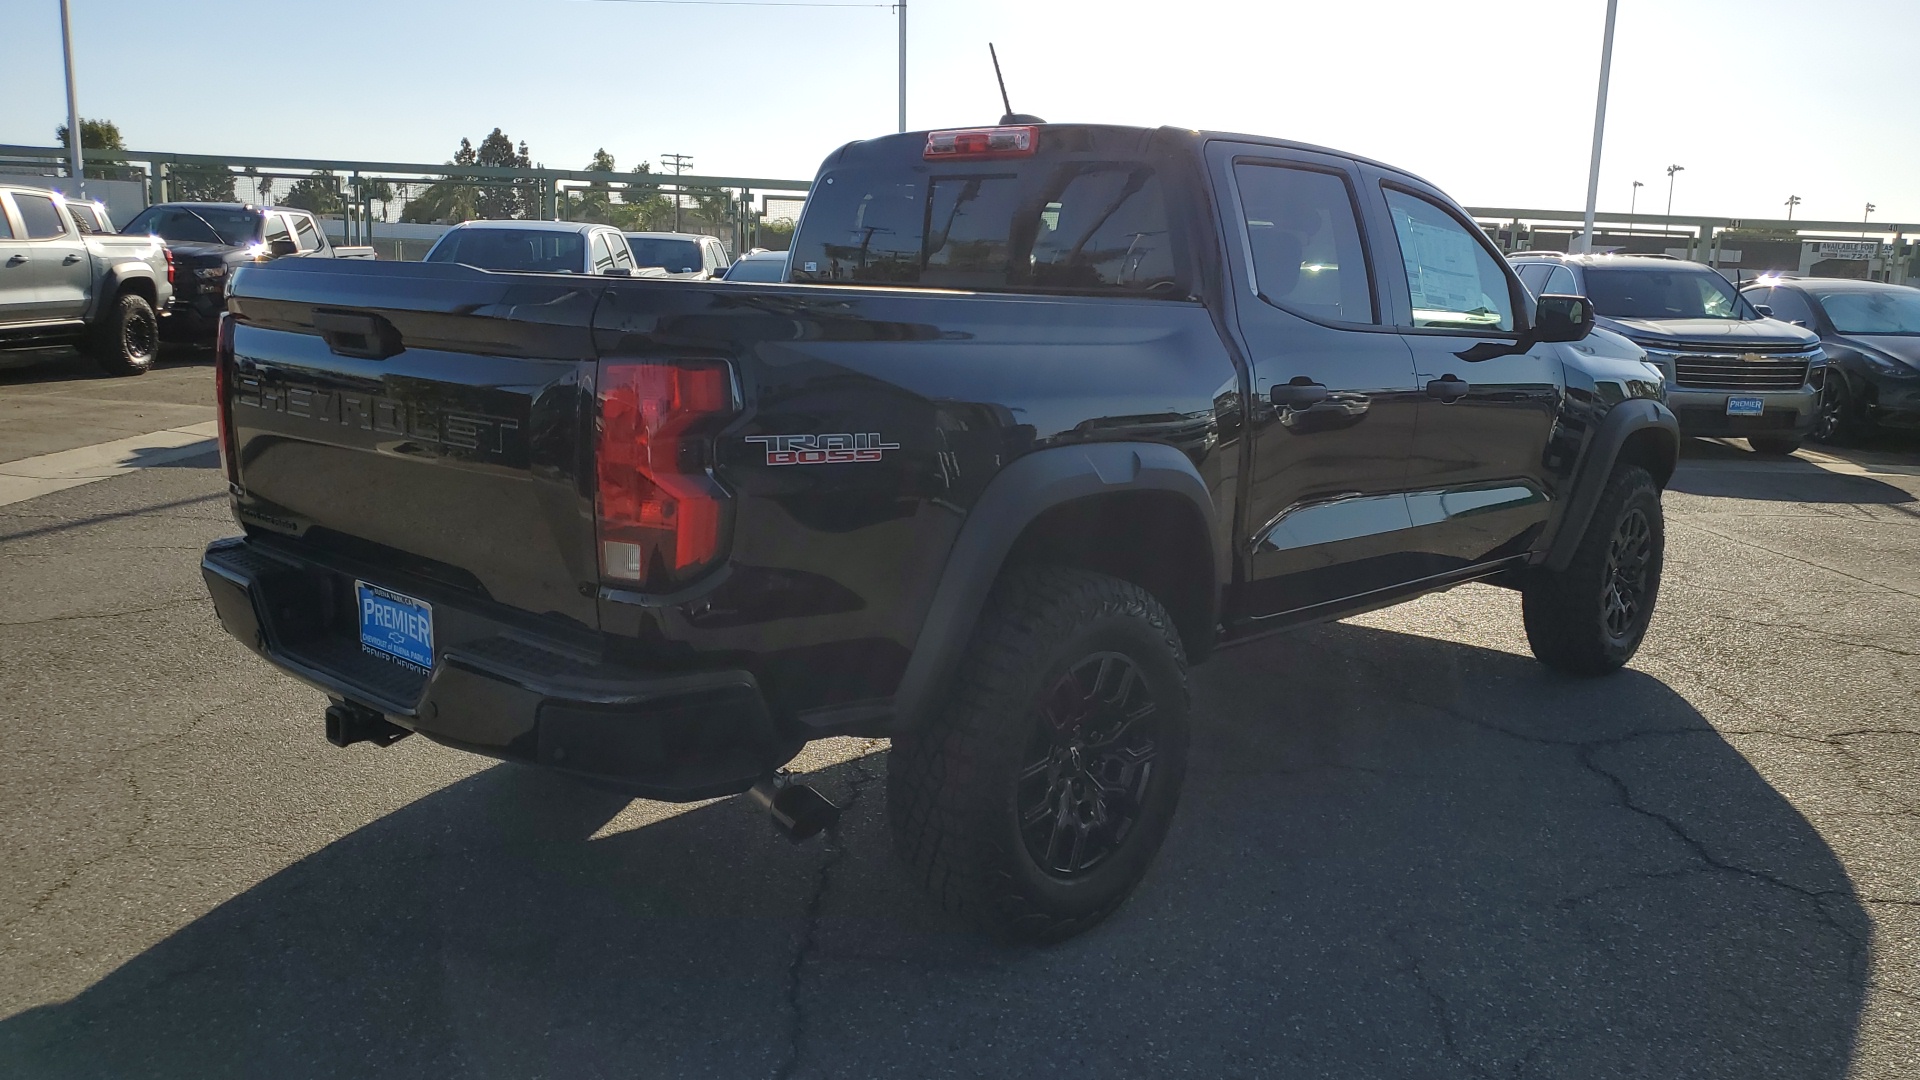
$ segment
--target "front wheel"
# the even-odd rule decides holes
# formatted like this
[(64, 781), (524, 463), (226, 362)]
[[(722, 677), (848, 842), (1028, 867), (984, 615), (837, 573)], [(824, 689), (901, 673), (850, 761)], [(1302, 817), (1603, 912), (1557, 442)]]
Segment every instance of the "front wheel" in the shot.
[(142, 297), (133, 293), (124, 293), (113, 300), (91, 330), (90, 351), (96, 363), (109, 374), (122, 376), (143, 374), (151, 368), (157, 355), (159, 346), (158, 320), (150, 304)]
[(1870, 425), (1856, 401), (1846, 377), (1839, 369), (1830, 366), (1824, 382), (1815, 423), (1811, 436), (1815, 441), (1836, 445), (1841, 445), (1862, 440), (1871, 435)]
[(895, 738), (888, 762), (888, 816), (895, 849), (920, 884), (947, 910), (1011, 938), (1050, 942), (1076, 934), (1111, 914), (1139, 884), (1167, 833), (1184, 779), (1188, 733), (1188, 697), (1184, 651), (1165, 610), (1150, 593), (1124, 581), (1071, 567), (1014, 568), (997, 586), (956, 679), (954, 699), (919, 729)]
[(1646, 469), (1631, 464), (1616, 467), (1568, 566), (1562, 571), (1532, 570), (1522, 589), (1524, 623), (1531, 649), (1538, 660), (1554, 669), (1575, 675), (1594, 676), (1611, 672), (1628, 663), (1643, 639), (1654, 609), (1664, 558), (1664, 523), (1659, 491)]

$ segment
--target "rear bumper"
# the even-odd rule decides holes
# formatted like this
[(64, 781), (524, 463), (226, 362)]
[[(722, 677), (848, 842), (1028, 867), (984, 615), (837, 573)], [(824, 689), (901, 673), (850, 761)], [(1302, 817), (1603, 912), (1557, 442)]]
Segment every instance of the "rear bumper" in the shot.
[[(1667, 404), (1678, 419), (1682, 436), (1740, 438), (1754, 435), (1787, 438), (1803, 437), (1813, 428), (1820, 392), (1809, 387), (1793, 391), (1747, 392), (1677, 389), (1669, 387)], [(1727, 416), (1727, 401), (1733, 397), (1754, 397), (1762, 400), (1764, 412), (1758, 416)]]
[(352, 581), (367, 578), (364, 569), (238, 538), (214, 542), (205, 552), (201, 569), (220, 621), (229, 633), (274, 665), (333, 697), (372, 708), (397, 725), (451, 746), (507, 760), (546, 766), (639, 796), (675, 802), (709, 798), (740, 792), (790, 759), (798, 744), (779, 737), (757, 680), (747, 671), (657, 672), (615, 667), (582, 658), (578, 647), (543, 643), (534, 635), (425, 589), (434, 603), (436, 651), (431, 672), (424, 675), (361, 651), (352, 610)]

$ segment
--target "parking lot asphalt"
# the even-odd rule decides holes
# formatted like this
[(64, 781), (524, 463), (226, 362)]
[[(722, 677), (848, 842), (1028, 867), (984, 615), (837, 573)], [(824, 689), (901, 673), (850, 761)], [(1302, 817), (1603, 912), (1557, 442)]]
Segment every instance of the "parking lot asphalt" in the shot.
[[(219, 631), (196, 569), (201, 546), (233, 531), (214, 457), (204, 454), (0, 507), (0, 1077), (601, 1077), (1130, 1076), (1910, 1078), (1920, 1073), (1920, 443), (1767, 462), (1732, 444), (1692, 443), (1667, 497), (1669, 564), (1650, 638), (1630, 669), (1592, 682), (1552, 676), (1528, 657), (1516, 594), (1478, 585), (1222, 653), (1195, 671), (1196, 732), (1187, 790), (1170, 839), (1140, 893), (1103, 927), (1051, 949), (1008, 949), (949, 923), (894, 868), (882, 814), (886, 743), (844, 739), (815, 745), (799, 764), (849, 812), (837, 837), (791, 846), (740, 798), (684, 807), (632, 801), (414, 740), (337, 751), (322, 738), (322, 696), (273, 671)], [(0, 442), (49, 436), (10, 428), (100, 399), (191, 409), (210, 393), (205, 365), (190, 361), (132, 381), (0, 374)], [(31, 453), (122, 437), (115, 416)]]

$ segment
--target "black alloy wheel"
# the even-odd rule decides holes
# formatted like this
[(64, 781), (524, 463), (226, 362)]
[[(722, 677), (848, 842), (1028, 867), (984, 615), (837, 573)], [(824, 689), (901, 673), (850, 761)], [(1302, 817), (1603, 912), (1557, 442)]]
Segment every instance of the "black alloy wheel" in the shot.
[(1644, 512), (1632, 507), (1619, 521), (1609, 542), (1606, 565), (1607, 573), (1602, 606), (1602, 616), (1608, 635), (1616, 640), (1625, 640), (1637, 630), (1648, 591), (1648, 570), (1652, 555), (1652, 528)]
[(1839, 443), (1849, 435), (1851, 427), (1851, 395), (1845, 379), (1838, 371), (1829, 369), (1824, 381), (1813, 427), (1809, 435), (1816, 441), (1827, 443)]
[(1073, 879), (1098, 867), (1127, 840), (1138, 823), (1156, 775), (1155, 700), (1135, 661), (1122, 653), (1101, 651), (1076, 662), (1041, 696), (1036, 723), (1024, 755), (1017, 796), (1021, 834), (1029, 855), (1044, 872), (1058, 879)]

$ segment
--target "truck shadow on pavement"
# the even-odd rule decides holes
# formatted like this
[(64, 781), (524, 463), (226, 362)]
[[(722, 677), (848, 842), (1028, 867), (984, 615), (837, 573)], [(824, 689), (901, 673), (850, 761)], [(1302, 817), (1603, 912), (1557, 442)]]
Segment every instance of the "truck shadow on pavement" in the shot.
[(1840, 865), (1817, 832), (1685, 701), (1653, 677), (1631, 671), (1588, 683), (1554, 677), (1525, 657), (1415, 635), (1339, 624), (1233, 650), (1197, 671), (1194, 762), (1174, 832), (1142, 891), (1105, 926), (1050, 950), (1002, 947), (951, 924), (908, 884), (886, 850), (883, 753), (870, 753), (815, 775), (850, 811), (837, 840), (790, 847), (738, 799), (602, 835), (625, 801), (506, 765), (449, 786), (333, 843), (203, 916), (77, 996), (0, 1022), (0, 1073), (22, 1077), (1077, 1076), (1845, 1076), (1864, 990), (1870, 927)]

